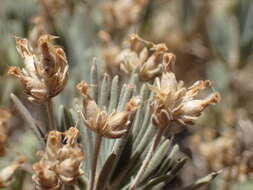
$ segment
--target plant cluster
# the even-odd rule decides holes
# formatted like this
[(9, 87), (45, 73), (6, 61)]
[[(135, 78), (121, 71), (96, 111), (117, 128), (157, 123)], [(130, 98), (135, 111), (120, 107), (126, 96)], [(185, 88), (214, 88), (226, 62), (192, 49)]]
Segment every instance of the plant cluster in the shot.
[[(37, 189), (51, 189), (70, 188), (95, 190), (126, 189), (132, 190), (139, 189), (160, 189), (166, 184), (172, 182), (178, 172), (183, 166), (186, 160), (178, 155), (178, 148), (170, 138), (185, 125), (194, 123), (205, 109), (211, 104), (217, 104), (220, 100), (219, 92), (212, 92), (207, 98), (197, 98), (199, 93), (212, 85), (210, 81), (197, 81), (190, 87), (184, 87), (183, 81), (177, 81), (173, 69), (175, 62), (175, 56), (167, 51), (167, 47), (163, 44), (156, 44), (146, 41), (135, 35), (130, 37), (133, 46), (133, 41), (142, 42), (154, 51), (148, 58), (147, 47), (143, 47), (141, 55), (143, 61), (138, 64), (123, 77), (99, 73), (96, 64), (92, 67), (90, 84), (84, 81), (77, 84), (77, 88), (83, 97), (82, 106), (77, 108), (76, 112), (72, 113), (65, 109), (66, 115), (64, 120), (76, 117), (82, 120), (84, 125), (79, 125), (78, 120), (73, 120), (75, 127), (68, 124), (62, 133), (60, 127), (56, 124), (53, 109), (52, 99), (62, 91), (67, 81), (68, 69), (68, 63), (63, 49), (54, 44), (54, 36), (46, 34), (38, 38), (37, 49), (30, 51), (27, 39), (16, 38), (17, 49), (24, 61), (24, 67), (21, 71), (18, 67), (10, 67), (8, 73), (18, 78), (23, 85), (27, 99), (33, 103), (46, 105), (48, 114), (47, 118), (49, 127), (44, 128), (34, 119), (26, 108), (13, 93), (12, 98), (17, 108), (37, 136), (43, 150), (38, 153), (41, 159), (32, 165), (33, 180)], [(156, 60), (160, 61), (161, 72), (151, 77), (143, 78), (143, 73), (147, 72), (145, 76), (150, 76), (145, 68), (149, 68), (149, 64), (154, 65)], [(192, 185), (188, 189), (196, 188), (207, 183), (219, 173), (216, 172)], [(128, 63), (136, 57), (135, 51), (127, 55)], [(10, 175), (21, 165), (16, 164)], [(8, 185), (9, 178), (2, 182)], [(85, 185), (81, 186), (79, 180)], [(125, 78), (129, 77), (128, 83)], [(78, 141), (80, 131), (80, 141)]]

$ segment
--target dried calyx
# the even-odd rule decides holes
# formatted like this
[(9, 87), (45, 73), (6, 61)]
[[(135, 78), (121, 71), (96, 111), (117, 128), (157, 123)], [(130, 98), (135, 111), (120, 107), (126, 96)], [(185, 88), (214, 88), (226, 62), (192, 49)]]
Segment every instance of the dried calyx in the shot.
[(137, 111), (140, 101), (141, 100), (137, 97), (133, 97), (126, 105), (124, 110), (120, 112), (118, 112), (114, 111), (110, 114), (107, 113), (103, 107), (102, 110), (90, 96), (89, 97), (88, 90), (88, 84), (85, 82), (81, 82), (76, 86), (84, 97), (83, 102), (83, 108), (82, 115), (86, 126), (91, 130), (102, 136), (109, 138), (119, 138), (127, 132), (127, 129), (130, 122), (129, 119), (129, 115)]
[(62, 48), (54, 44), (54, 40), (56, 37), (51, 35), (45, 34), (40, 37), (37, 42), (38, 48), (36, 52), (30, 51), (27, 39), (16, 37), (17, 49), (24, 61), (24, 68), (20, 69), (20, 68), (14, 66), (10, 67), (8, 73), (15, 76), (19, 78), (24, 87), (25, 91), (30, 101), (41, 104), (47, 101), (61, 92), (65, 86), (67, 81), (68, 69), (68, 64), (66, 58), (65, 53)]
[(40, 153), (41, 157), (42, 157), (40, 161), (34, 164), (33, 167), (34, 172), (33, 179), (39, 189), (55, 189), (59, 188), (61, 184), (72, 184), (77, 178), (83, 174), (81, 167), (84, 159), (84, 154), (78, 143), (77, 144), (78, 130), (72, 126), (70, 129), (63, 133), (56, 131), (52, 131), (48, 134), (47, 143), (45, 151)]

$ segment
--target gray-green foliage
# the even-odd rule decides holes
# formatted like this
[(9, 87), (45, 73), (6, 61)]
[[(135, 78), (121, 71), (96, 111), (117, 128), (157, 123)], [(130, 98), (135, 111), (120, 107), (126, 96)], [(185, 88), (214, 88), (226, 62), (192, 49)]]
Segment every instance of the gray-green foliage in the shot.
[[(90, 74), (90, 79), (91, 89), (90, 94), (98, 104), (110, 113), (114, 110), (121, 111), (124, 109), (124, 105), (129, 101), (132, 96), (140, 96), (142, 103), (136, 113), (130, 116), (131, 123), (127, 134), (121, 138), (116, 140), (103, 138), (101, 151), (100, 151), (98, 163), (98, 178), (96, 186), (96, 190), (101, 190), (105, 185), (109, 189), (127, 189), (131, 181), (136, 174), (142, 163), (154, 139), (154, 134), (156, 129), (152, 124), (150, 120), (151, 114), (149, 108), (149, 101), (153, 94), (151, 93), (147, 86), (139, 81), (137, 73), (133, 72), (128, 84), (123, 84), (118, 76), (111, 77), (106, 74), (102, 75), (98, 70), (97, 65), (93, 65)], [(178, 145), (174, 145), (171, 138), (163, 137), (140, 181), (138, 186), (138, 190), (163, 189), (165, 185), (173, 181), (176, 176), (187, 160), (178, 155), (179, 149)], [(86, 172), (85, 179), (89, 178), (89, 172), (91, 165), (95, 141), (95, 134), (92, 132), (80, 121), (76, 123), (79, 118), (79, 113), (81, 110), (80, 101), (76, 99), (76, 105), (72, 108), (68, 110), (63, 106), (60, 107), (59, 114), (59, 122), (60, 130), (66, 129), (71, 125), (77, 125), (80, 131), (81, 139), (86, 155), (84, 166)], [(206, 184), (197, 182), (197, 187)], [(195, 185), (191, 185), (193, 190)]]

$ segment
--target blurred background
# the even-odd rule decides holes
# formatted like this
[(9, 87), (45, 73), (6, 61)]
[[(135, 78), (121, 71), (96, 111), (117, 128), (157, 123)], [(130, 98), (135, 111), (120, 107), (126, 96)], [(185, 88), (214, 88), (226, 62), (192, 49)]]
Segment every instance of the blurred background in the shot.
[[(222, 99), (220, 104), (207, 110), (206, 113), (194, 127), (190, 127), (175, 138), (180, 143), (182, 152), (189, 157), (189, 162), (176, 182), (188, 184), (192, 181), (210, 172), (224, 168), (223, 173), (209, 186), (203, 189), (233, 190), (237, 189), (248, 190), (253, 189), (253, 99), (253, 9), (253, 0), (248, 0), (1, 0), (0, 13), (0, 113), (0, 156), (0, 165), (4, 162), (9, 162), (2, 156), (8, 154), (10, 157), (18, 152), (26, 154), (33, 161), (31, 151), (36, 152), (36, 141), (32, 134), (24, 136), (19, 132), (23, 130), (22, 120), (14, 116), (16, 112), (12, 105), (9, 96), (12, 91), (22, 97), (22, 89), (17, 80), (7, 76), (8, 67), (12, 65), (22, 65), (21, 60), (16, 51), (14, 36), (27, 37), (31, 42), (31, 46), (35, 48), (38, 37), (45, 32), (58, 36), (57, 43), (63, 47), (67, 54), (70, 66), (70, 79), (66, 88), (56, 101), (63, 102), (68, 106), (72, 106), (76, 95), (75, 86), (79, 80), (88, 79), (90, 67), (95, 56), (98, 63), (104, 66), (112, 64), (114, 57), (124, 46), (129, 34), (135, 33), (150, 41), (166, 43), (170, 51), (176, 55), (176, 76), (188, 85), (198, 80), (209, 79), (213, 81), (213, 87), (221, 93)], [(45, 113), (36, 112), (34, 117), (38, 118)], [(29, 147), (24, 150), (19, 147)], [(4, 149), (6, 143), (8, 148)], [(26, 101), (27, 106), (31, 105)], [(8, 150), (12, 150), (11, 154)]]

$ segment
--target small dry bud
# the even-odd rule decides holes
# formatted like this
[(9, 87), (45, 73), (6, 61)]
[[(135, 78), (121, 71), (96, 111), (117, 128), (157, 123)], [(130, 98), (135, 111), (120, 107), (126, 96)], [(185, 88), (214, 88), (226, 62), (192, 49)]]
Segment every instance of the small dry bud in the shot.
[(140, 101), (140, 99), (136, 97), (131, 99), (126, 105), (125, 110), (121, 112), (115, 112), (115, 111), (110, 114), (109, 114), (105, 111), (103, 109), (99, 108), (95, 101), (92, 98), (88, 97), (87, 99), (87, 93), (88, 87), (87, 83), (83, 82), (82, 82), (77, 85), (77, 87), (81, 93), (84, 97), (83, 104), (83, 109), (82, 114), (81, 112), (85, 124), (88, 128), (100, 135), (109, 138), (119, 138), (124, 135), (127, 131), (128, 123), (129, 125), (129, 120), (128, 118), (130, 114), (136, 111), (139, 105)]
[(88, 96), (88, 91), (89, 87), (88, 83), (84, 82), (86, 81), (80, 81), (82, 82), (78, 83), (76, 87), (77, 87), (77, 88), (84, 97)]
[(170, 53), (165, 53), (163, 57), (163, 61), (164, 71), (169, 72), (173, 72), (174, 70), (175, 63), (176, 59), (176, 56), (174, 54)]
[(19, 158), (10, 165), (0, 171), (0, 188), (3, 188), (9, 186), (13, 181), (15, 172), (26, 160), (26, 158), (22, 156), (22, 157)]
[(140, 97), (135, 97), (131, 98), (129, 102), (126, 104), (125, 109), (126, 112), (135, 112), (139, 107), (141, 101)]

